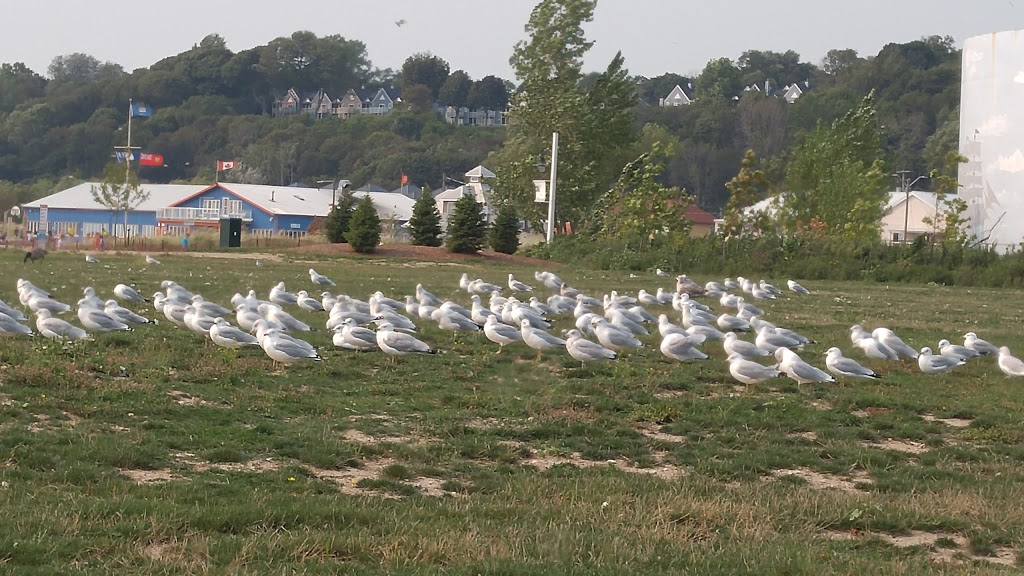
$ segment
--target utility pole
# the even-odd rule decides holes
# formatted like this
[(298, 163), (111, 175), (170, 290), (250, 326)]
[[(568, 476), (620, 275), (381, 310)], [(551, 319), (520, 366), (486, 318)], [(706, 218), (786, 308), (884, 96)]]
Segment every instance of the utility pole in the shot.
[(901, 170), (892, 175), (900, 178), (900, 190), (905, 194), (905, 210), (904, 227), (902, 241), (904, 245), (908, 242), (909, 219), (909, 212), (910, 192), (914, 185), (920, 180), (928, 178), (927, 174), (919, 176), (913, 180), (909, 182), (908, 175), (913, 173), (908, 170)]
[(552, 137), (551, 168), (550, 175), (548, 218), (548, 226), (546, 238), (546, 243), (551, 244), (553, 240), (555, 224), (556, 188), (558, 153), (558, 144), (559, 136), (558, 132), (553, 132)]

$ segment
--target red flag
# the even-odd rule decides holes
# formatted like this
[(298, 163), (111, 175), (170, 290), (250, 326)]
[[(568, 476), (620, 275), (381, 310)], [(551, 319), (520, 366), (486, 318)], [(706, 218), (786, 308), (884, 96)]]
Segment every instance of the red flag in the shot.
[(139, 162), (140, 166), (164, 166), (164, 158), (162, 155), (158, 154), (141, 153), (139, 156)]
[(224, 171), (232, 169), (237, 166), (237, 161), (221, 161), (217, 160), (217, 171)]
[(408, 184), (408, 177), (406, 174), (402, 174), (401, 177), (401, 185), (404, 186)]

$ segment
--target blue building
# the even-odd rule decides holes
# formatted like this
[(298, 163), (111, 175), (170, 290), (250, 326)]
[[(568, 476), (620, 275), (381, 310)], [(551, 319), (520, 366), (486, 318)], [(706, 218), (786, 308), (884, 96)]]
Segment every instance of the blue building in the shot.
[[(128, 233), (133, 236), (180, 235), (206, 229), (217, 230), (223, 218), (237, 218), (242, 220), (244, 232), (261, 236), (300, 236), (306, 234), (315, 218), (327, 217), (336, 194), (329, 188), (320, 189), (305, 187), (218, 183), (211, 185), (142, 185), (143, 191), (149, 194), (147, 199), (128, 213)], [(124, 236), (125, 214), (105, 208), (94, 200), (91, 192), (96, 183), (85, 183), (22, 206), (27, 231), (35, 233), (40, 230), (59, 232), (73, 231), (74, 236), (106, 231), (118, 236)], [(395, 235), (411, 217), (413, 200), (403, 195), (386, 192), (355, 191), (354, 196), (370, 195), (382, 222)]]

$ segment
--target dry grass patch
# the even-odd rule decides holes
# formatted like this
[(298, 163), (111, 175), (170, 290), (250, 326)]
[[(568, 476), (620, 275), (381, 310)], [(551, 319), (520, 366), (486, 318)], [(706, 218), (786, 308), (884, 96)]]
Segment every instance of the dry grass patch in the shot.
[(537, 455), (523, 460), (521, 463), (535, 467), (542, 472), (561, 465), (570, 465), (580, 468), (613, 467), (624, 472), (650, 475), (667, 480), (674, 480), (685, 476), (689, 473), (683, 468), (673, 464), (666, 463), (659, 457), (659, 463), (651, 467), (638, 467), (628, 463), (617, 460), (596, 461), (584, 459), (579, 453), (573, 453), (569, 456), (555, 455)]
[(833, 408), (832, 404), (824, 400), (813, 400), (815, 401), (810, 402), (810, 406), (818, 410), (825, 411), (831, 411)]
[(862, 493), (861, 489), (857, 487), (857, 483), (868, 484), (873, 482), (869, 475), (861, 470), (855, 470), (850, 473), (850, 479), (830, 474), (823, 473), (805, 468), (774, 470), (772, 475), (764, 478), (765, 481), (774, 481), (784, 477), (797, 477), (805, 481), (810, 488), (817, 490), (825, 490), (834, 489), (849, 493)]
[(119, 469), (119, 473), (138, 484), (159, 484), (172, 481), (181, 480), (185, 480), (185, 477), (177, 474), (168, 469), (152, 470)]
[(373, 436), (356, 429), (347, 429), (340, 435), (344, 440), (358, 444), (365, 445), (373, 445), (385, 443), (411, 445), (425, 445), (431, 443), (430, 439), (423, 437), (417, 437), (405, 435), (396, 436), (392, 435)]
[(856, 530), (854, 531), (831, 531), (826, 533), (827, 538), (834, 540), (854, 541), (862, 538), (877, 537), (897, 548), (910, 548), (921, 547), (925, 549), (925, 556), (930, 560), (937, 563), (962, 564), (973, 561), (977, 561), (1009, 566), (1016, 566), (1016, 553), (1010, 548), (1002, 547), (996, 548), (990, 557), (970, 553), (968, 539), (960, 534), (952, 533), (941, 533), (913, 530), (906, 534), (895, 535), (883, 533)]
[(921, 417), (928, 422), (938, 422), (954, 428), (965, 428), (970, 426), (972, 422), (972, 419), (952, 418), (938, 418), (930, 414), (925, 414)]
[(177, 462), (197, 472), (215, 471), (260, 473), (278, 470), (285, 464), (270, 458), (255, 459), (245, 462), (226, 462), (212, 463), (198, 459), (195, 454), (188, 452), (177, 452), (172, 455)]
[(817, 436), (816, 432), (812, 431), (803, 431), (801, 432), (792, 432), (787, 434), (787, 437), (794, 438), (801, 438), (810, 441), (817, 441)]
[(686, 438), (681, 436), (667, 433), (660, 431), (656, 426), (650, 425), (645, 426), (640, 426), (636, 429), (639, 433), (651, 439), (661, 441), (675, 443), (686, 443)]
[(210, 406), (214, 404), (179, 390), (172, 390), (166, 393), (178, 404), (184, 406)]
[(909, 454), (922, 454), (930, 450), (926, 445), (922, 443), (902, 440), (890, 439), (877, 442), (864, 441), (860, 442), (862, 446), (886, 450), (901, 452)]

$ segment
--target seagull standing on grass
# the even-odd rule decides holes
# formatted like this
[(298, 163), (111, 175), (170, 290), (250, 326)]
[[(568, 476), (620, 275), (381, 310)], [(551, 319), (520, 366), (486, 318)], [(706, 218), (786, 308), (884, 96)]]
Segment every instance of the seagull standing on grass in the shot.
[(212, 325), (209, 329), (209, 336), (212, 342), (219, 346), (232, 349), (237, 349), (248, 346), (259, 346), (260, 344), (256, 337), (236, 327), (231, 325), (223, 317), (217, 317)]
[(119, 305), (115, 300), (111, 299), (106, 301), (103, 309), (104, 313), (112, 318), (125, 324), (156, 324), (153, 320), (146, 318), (131, 311)]
[(816, 367), (809, 364), (803, 360), (794, 352), (787, 348), (778, 348), (775, 352), (774, 356), (779, 362), (778, 369), (799, 384), (805, 384), (825, 382), (835, 383), (836, 381), (832, 376)]
[(873, 337), (897, 354), (901, 358), (915, 359), (918, 358), (919, 353), (909, 346), (891, 330), (884, 328), (876, 328), (872, 333)]
[(52, 317), (49, 309), (41, 308), (36, 313), (37, 317), (36, 324), (37, 329), (41, 335), (49, 339), (55, 340), (76, 341), (89, 338), (89, 334), (84, 330), (69, 323), (61, 319)]
[(999, 349), (998, 364), (1001, 371), (1009, 377), (1024, 376), (1024, 362), (1017, 358), (1012, 356), (1008, 347), (1004, 346)]
[(749, 360), (738, 354), (730, 354), (727, 359), (729, 366), (729, 370), (734, 379), (744, 384), (749, 385), (758, 384), (770, 379), (784, 375), (774, 366), (765, 366)]
[(86, 255), (85, 258), (85, 262), (92, 264), (98, 263), (101, 261), (98, 259), (94, 256), (90, 255)]
[(532, 326), (529, 319), (523, 319), (521, 322), (521, 331), (524, 343), (528, 346), (538, 351), (538, 360), (543, 352), (557, 349), (565, 346), (566, 340), (559, 338)]
[(376, 334), (376, 340), (378, 345), (383, 352), (393, 357), (404, 356), (410, 354), (435, 354), (437, 351), (422, 341), (408, 334), (394, 331), (394, 327), (390, 323), (384, 322), (379, 325)]
[(809, 295), (810, 291), (805, 288), (798, 283), (793, 280), (788, 280), (787, 284), (790, 290), (795, 293), (805, 295)]
[(307, 347), (296, 343), (294, 339), (282, 338), (283, 334), (277, 329), (271, 329), (265, 335), (261, 345), (264, 351), (275, 363), (290, 364), (305, 360), (322, 361), (321, 357), (311, 346)]
[(312, 268), (308, 270), (310, 277), (311, 281), (315, 284), (323, 286), (336, 286), (335, 282), (326, 276), (322, 275), (318, 273)]
[(958, 357), (939, 355), (934, 355), (929, 347), (923, 347), (917, 359), (921, 371), (927, 374), (942, 374), (947, 373), (957, 366), (964, 365), (965, 361)]
[(358, 326), (352, 318), (347, 318), (342, 321), (341, 325), (336, 328), (332, 337), (332, 341), (335, 346), (340, 348), (359, 351), (370, 351), (379, 349), (377, 341), (377, 334), (372, 330)]
[(944, 339), (939, 341), (938, 348), (941, 354), (947, 356), (956, 357), (965, 360), (981, 356), (979, 352), (967, 347), (952, 344), (947, 340)]
[(532, 292), (534, 288), (522, 282), (515, 279), (513, 274), (511, 272), (508, 276), (508, 285), (510, 289), (514, 292)]
[(25, 335), (33, 336), (34, 334), (29, 327), (20, 323), (13, 318), (0, 312), (0, 335), (4, 336)]
[(655, 272), (657, 276), (661, 277), (665, 277), (667, 278), (672, 276), (667, 272), (657, 267)]
[(499, 322), (497, 317), (493, 315), (487, 317), (483, 327), (484, 332), (487, 339), (499, 345), (498, 354), (503, 350), (504, 346), (513, 343), (523, 341), (522, 332), (514, 327)]
[(117, 284), (114, 288), (113, 292), (117, 297), (126, 302), (149, 303), (150, 299), (144, 297), (134, 289), (124, 284)]
[(1001, 350), (990, 343), (977, 337), (977, 335), (973, 332), (969, 332), (965, 334), (964, 346), (975, 351), (982, 355), (993, 355), (1000, 354)]
[(876, 372), (861, 365), (852, 359), (843, 357), (841, 350), (836, 347), (832, 347), (827, 351), (826, 358), (826, 366), (831, 373), (840, 377), (856, 378), (877, 379), (881, 378)]
[(709, 356), (695, 347), (705, 342), (705, 337), (700, 335), (691, 336), (687, 334), (671, 333), (663, 338), (659, 348), (663, 355), (668, 358), (680, 361), (695, 360), (705, 360)]
[(146, 263), (152, 265), (159, 265), (162, 263), (161, 262), (150, 255), (146, 255)]
[(616, 352), (590, 340), (585, 339), (579, 330), (573, 329), (568, 332), (565, 342), (566, 349), (571, 357), (579, 361), (584, 365), (588, 362), (614, 360), (618, 357)]

